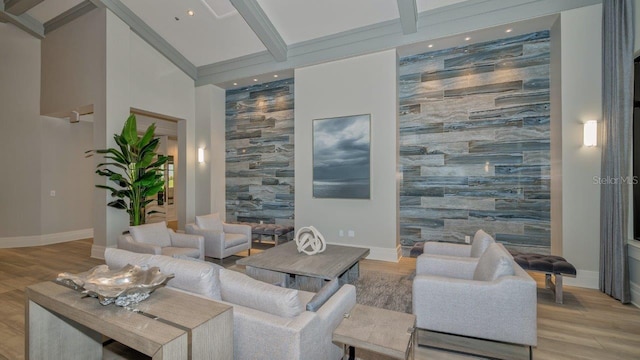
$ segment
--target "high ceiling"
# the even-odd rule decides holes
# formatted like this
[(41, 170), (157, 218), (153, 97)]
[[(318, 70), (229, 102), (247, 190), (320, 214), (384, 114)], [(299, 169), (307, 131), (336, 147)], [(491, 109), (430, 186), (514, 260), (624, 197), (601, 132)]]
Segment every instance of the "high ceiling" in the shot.
[[(261, 76), (263, 80), (277, 74), (281, 76), (290, 74), (293, 68), (378, 50), (397, 48), (402, 55), (463, 44), (466, 37), (471, 37), (473, 42), (506, 37), (505, 32), (508, 27), (515, 34), (550, 28), (554, 11), (595, 3), (599, 0), (452, 0), (0, 0), (0, 21), (8, 21), (39, 37), (98, 6), (107, 7), (127, 23), (130, 27), (200, 84), (212, 83), (226, 87)], [(427, 44), (434, 44), (433, 48), (427, 48)], [(474, 21), (480, 25), (472, 27)]]

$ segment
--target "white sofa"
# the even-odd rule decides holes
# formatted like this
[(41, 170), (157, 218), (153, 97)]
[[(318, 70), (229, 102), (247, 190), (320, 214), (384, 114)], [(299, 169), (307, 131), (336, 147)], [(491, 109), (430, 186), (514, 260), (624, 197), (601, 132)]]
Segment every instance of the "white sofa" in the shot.
[(478, 258), (429, 255), (423, 255), (418, 259), (416, 267), (416, 276), (413, 283), (413, 312), (417, 317), (417, 327), (423, 329), (466, 336), (532, 346), (537, 345), (537, 300), (536, 283), (514, 260), (502, 244), (494, 243)]
[[(328, 300), (319, 306), (317, 300), (322, 296), (308, 292), (282, 288), (253, 279), (241, 273), (225, 269), (212, 263), (167, 257), (162, 255), (139, 254), (118, 249), (108, 248), (105, 252), (106, 263), (111, 268), (120, 268), (126, 264), (158, 266), (163, 273), (175, 273), (175, 277), (168, 282), (168, 286), (233, 306), (234, 320), (234, 358), (243, 360), (260, 359), (307, 359), (314, 360), (339, 359), (342, 355), (342, 348), (332, 343), (332, 333), (341, 321), (344, 314), (349, 312), (355, 304), (355, 287), (351, 285), (344, 285), (331, 295), (327, 295)], [(305, 310), (315, 304), (317, 311)]]

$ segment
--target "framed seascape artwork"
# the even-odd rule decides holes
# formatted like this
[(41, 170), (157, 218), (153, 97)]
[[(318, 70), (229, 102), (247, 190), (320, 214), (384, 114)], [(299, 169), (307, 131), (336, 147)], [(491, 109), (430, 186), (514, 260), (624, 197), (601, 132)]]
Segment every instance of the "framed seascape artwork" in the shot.
[(370, 114), (359, 115), (313, 120), (313, 198), (358, 199), (370, 199)]

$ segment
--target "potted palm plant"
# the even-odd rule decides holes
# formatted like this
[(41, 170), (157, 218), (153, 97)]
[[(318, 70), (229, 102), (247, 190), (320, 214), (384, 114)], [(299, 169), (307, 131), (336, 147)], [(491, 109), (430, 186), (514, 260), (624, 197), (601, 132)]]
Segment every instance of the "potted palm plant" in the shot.
[[(114, 208), (126, 210), (130, 219), (130, 225), (134, 226), (144, 224), (146, 216), (145, 210), (147, 205), (153, 201), (153, 196), (164, 189), (164, 183), (162, 167), (167, 161), (169, 157), (161, 155), (156, 152), (160, 139), (155, 137), (155, 124), (150, 125), (142, 136), (138, 135), (135, 115), (131, 114), (124, 125), (121, 134), (114, 134), (114, 139), (119, 148), (112, 148), (86, 151), (88, 157), (94, 154), (102, 154), (107, 161), (98, 164), (96, 173), (107, 178), (117, 186), (99, 185), (94, 186), (109, 190), (115, 199), (107, 204)], [(158, 211), (149, 211), (153, 213)]]

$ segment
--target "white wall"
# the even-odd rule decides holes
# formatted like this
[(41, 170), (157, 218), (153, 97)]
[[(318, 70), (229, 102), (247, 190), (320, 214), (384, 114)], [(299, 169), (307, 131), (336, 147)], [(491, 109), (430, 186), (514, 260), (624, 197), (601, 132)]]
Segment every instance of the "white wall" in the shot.
[[(85, 151), (93, 149), (93, 123), (84, 121), (73, 124), (64, 119), (43, 116), (41, 122), (41, 141), (42, 148), (41, 161), (41, 208), (42, 234), (51, 234), (88, 229), (92, 229), (93, 225), (92, 211), (93, 207), (93, 194), (94, 186), (92, 182), (94, 170), (94, 164), (93, 159), (85, 157)], [(51, 196), (51, 191), (55, 191), (55, 196)]]
[[(195, 174), (197, 162), (196, 155), (197, 148), (195, 144), (195, 85), (193, 80), (129, 29), (129, 51), (128, 58), (130, 70), (129, 77), (130, 107), (182, 119), (179, 123), (179, 144), (178, 161), (180, 165), (178, 169), (177, 180), (181, 185), (176, 190), (179, 227), (183, 228), (186, 222), (193, 221), (195, 214)], [(111, 13), (108, 13), (122, 26), (126, 26), (121, 20)]]
[(563, 253), (562, 242), (563, 230), (562, 193), (562, 95), (562, 84), (561, 61), (562, 57), (561, 42), (561, 21), (559, 15), (550, 30), (550, 89), (551, 109), (550, 114), (551, 120), (550, 131), (551, 151), (550, 150), (551, 161), (551, 254), (560, 255)]
[(41, 107), (41, 114), (55, 116), (65, 116), (70, 111), (79, 107), (93, 104), (104, 99), (105, 57), (105, 32), (106, 26), (105, 9), (95, 9), (87, 14), (49, 33), (42, 41), (42, 92), (40, 101)]
[(225, 99), (226, 95), (226, 90), (213, 86), (212, 90), (213, 102), (212, 100), (213, 115), (210, 121), (210, 137), (211, 145), (209, 153), (211, 165), (211, 175), (210, 190), (211, 196), (210, 200), (211, 206), (211, 211), (220, 213), (222, 218), (226, 219), (226, 149), (225, 145), (226, 123), (226, 117), (225, 113), (226, 109)]
[(566, 278), (565, 284), (596, 288), (598, 287), (600, 228), (600, 186), (593, 183), (593, 177), (600, 175), (601, 147), (588, 148), (583, 146), (583, 123), (590, 119), (602, 120), (602, 105), (601, 60), (602, 56), (601, 37), (602, 4), (561, 12), (561, 32), (562, 138), (562, 217), (563, 221), (562, 238), (562, 255), (578, 269), (578, 276), (574, 279)]
[[(0, 180), (0, 186), (3, 190), (0, 194), (0, 247), (31, 246), (90, 237), (92, 233), (91, 209), (92, 205), (92, 161), (84, 158), (84, 151), (91, 149), (91, 123), (70, 124), (68, 120), (40, 116), (41, 64), (41, 41), (8, 24), (0, 24), (0, 107), (2, 126), (0, 133), (0, 160), (5, 171)], [(56, 191), (56, 197), (49, 196), (51, 189)]]
[[(176, 195), (179, 226), (183, 226), (188, 219), (194, 217), (195, 159), (194, 137), (195, 133), (195, 88), (193, 80), (176, 67), (138, 36), (132, 32), (126, 24), (111, 12), (106, 11), (106, 104), (104, 111), (105, 128), (94, 132), (94, 136), (99, 139), (106, 139), (106, 146), (116, 146), (112, 139), (112, 134), (120, 132), (123, 124), (132, 108), (181, 119), (178, 126), (179, 149), (177, 181), (180, 185)], [(104, 192), (97, 189), (96, 194), (96, 215), (94, 222), (105, 225), (98, 233), (97, 225), (92, 252), (93, 257), (102, 257), (105, 247), (115, 246), (118, 235), (127, 228), (128, 216), (125, 212), (106, 207), (106, 200), (110, 199), (103, 200)], [(96, 123), (103, 110), (95, 107)]]
[(4, 170), (0, 182), (0, 241), (7, 237), (41, 234), (40, 211), (41, 198), (40, 193), (40, 156), (42, 148), (40, 141), (40, 117), (38, 113), (40, 81), (39, 71), (40, 65), (40, 41), (9, 24), (0, 24), (0, 86), (0, 117), (2, 121), (2, 131), (0, 131), (0, 162)]
[(205, 160), (204, 164), (196, 164), (196, 195), (195, 214), (200, 215), (217, 212), (224, 218), (226, 213), (225, 208), (225, 90), (212, 85), (206, 85), (196, 88), (196, 131), (195, 146), (204, 148)]
[[(312, 225), (321, 232), (329, 243), (371, 248), (370, 258), (397, 262), (399, 254), (397, 184), (396, 172), (398, 135), (397, 106), (397, 58), (395, 50), (377, 53), (308, 67), (295, 70), (295, 228)], [(371, 200), (317, 199), (312, 198), (312, 120), (358, 114), (371, 114)], [(355, 230), (355, 237), (339, 237), (339, 230)]]

